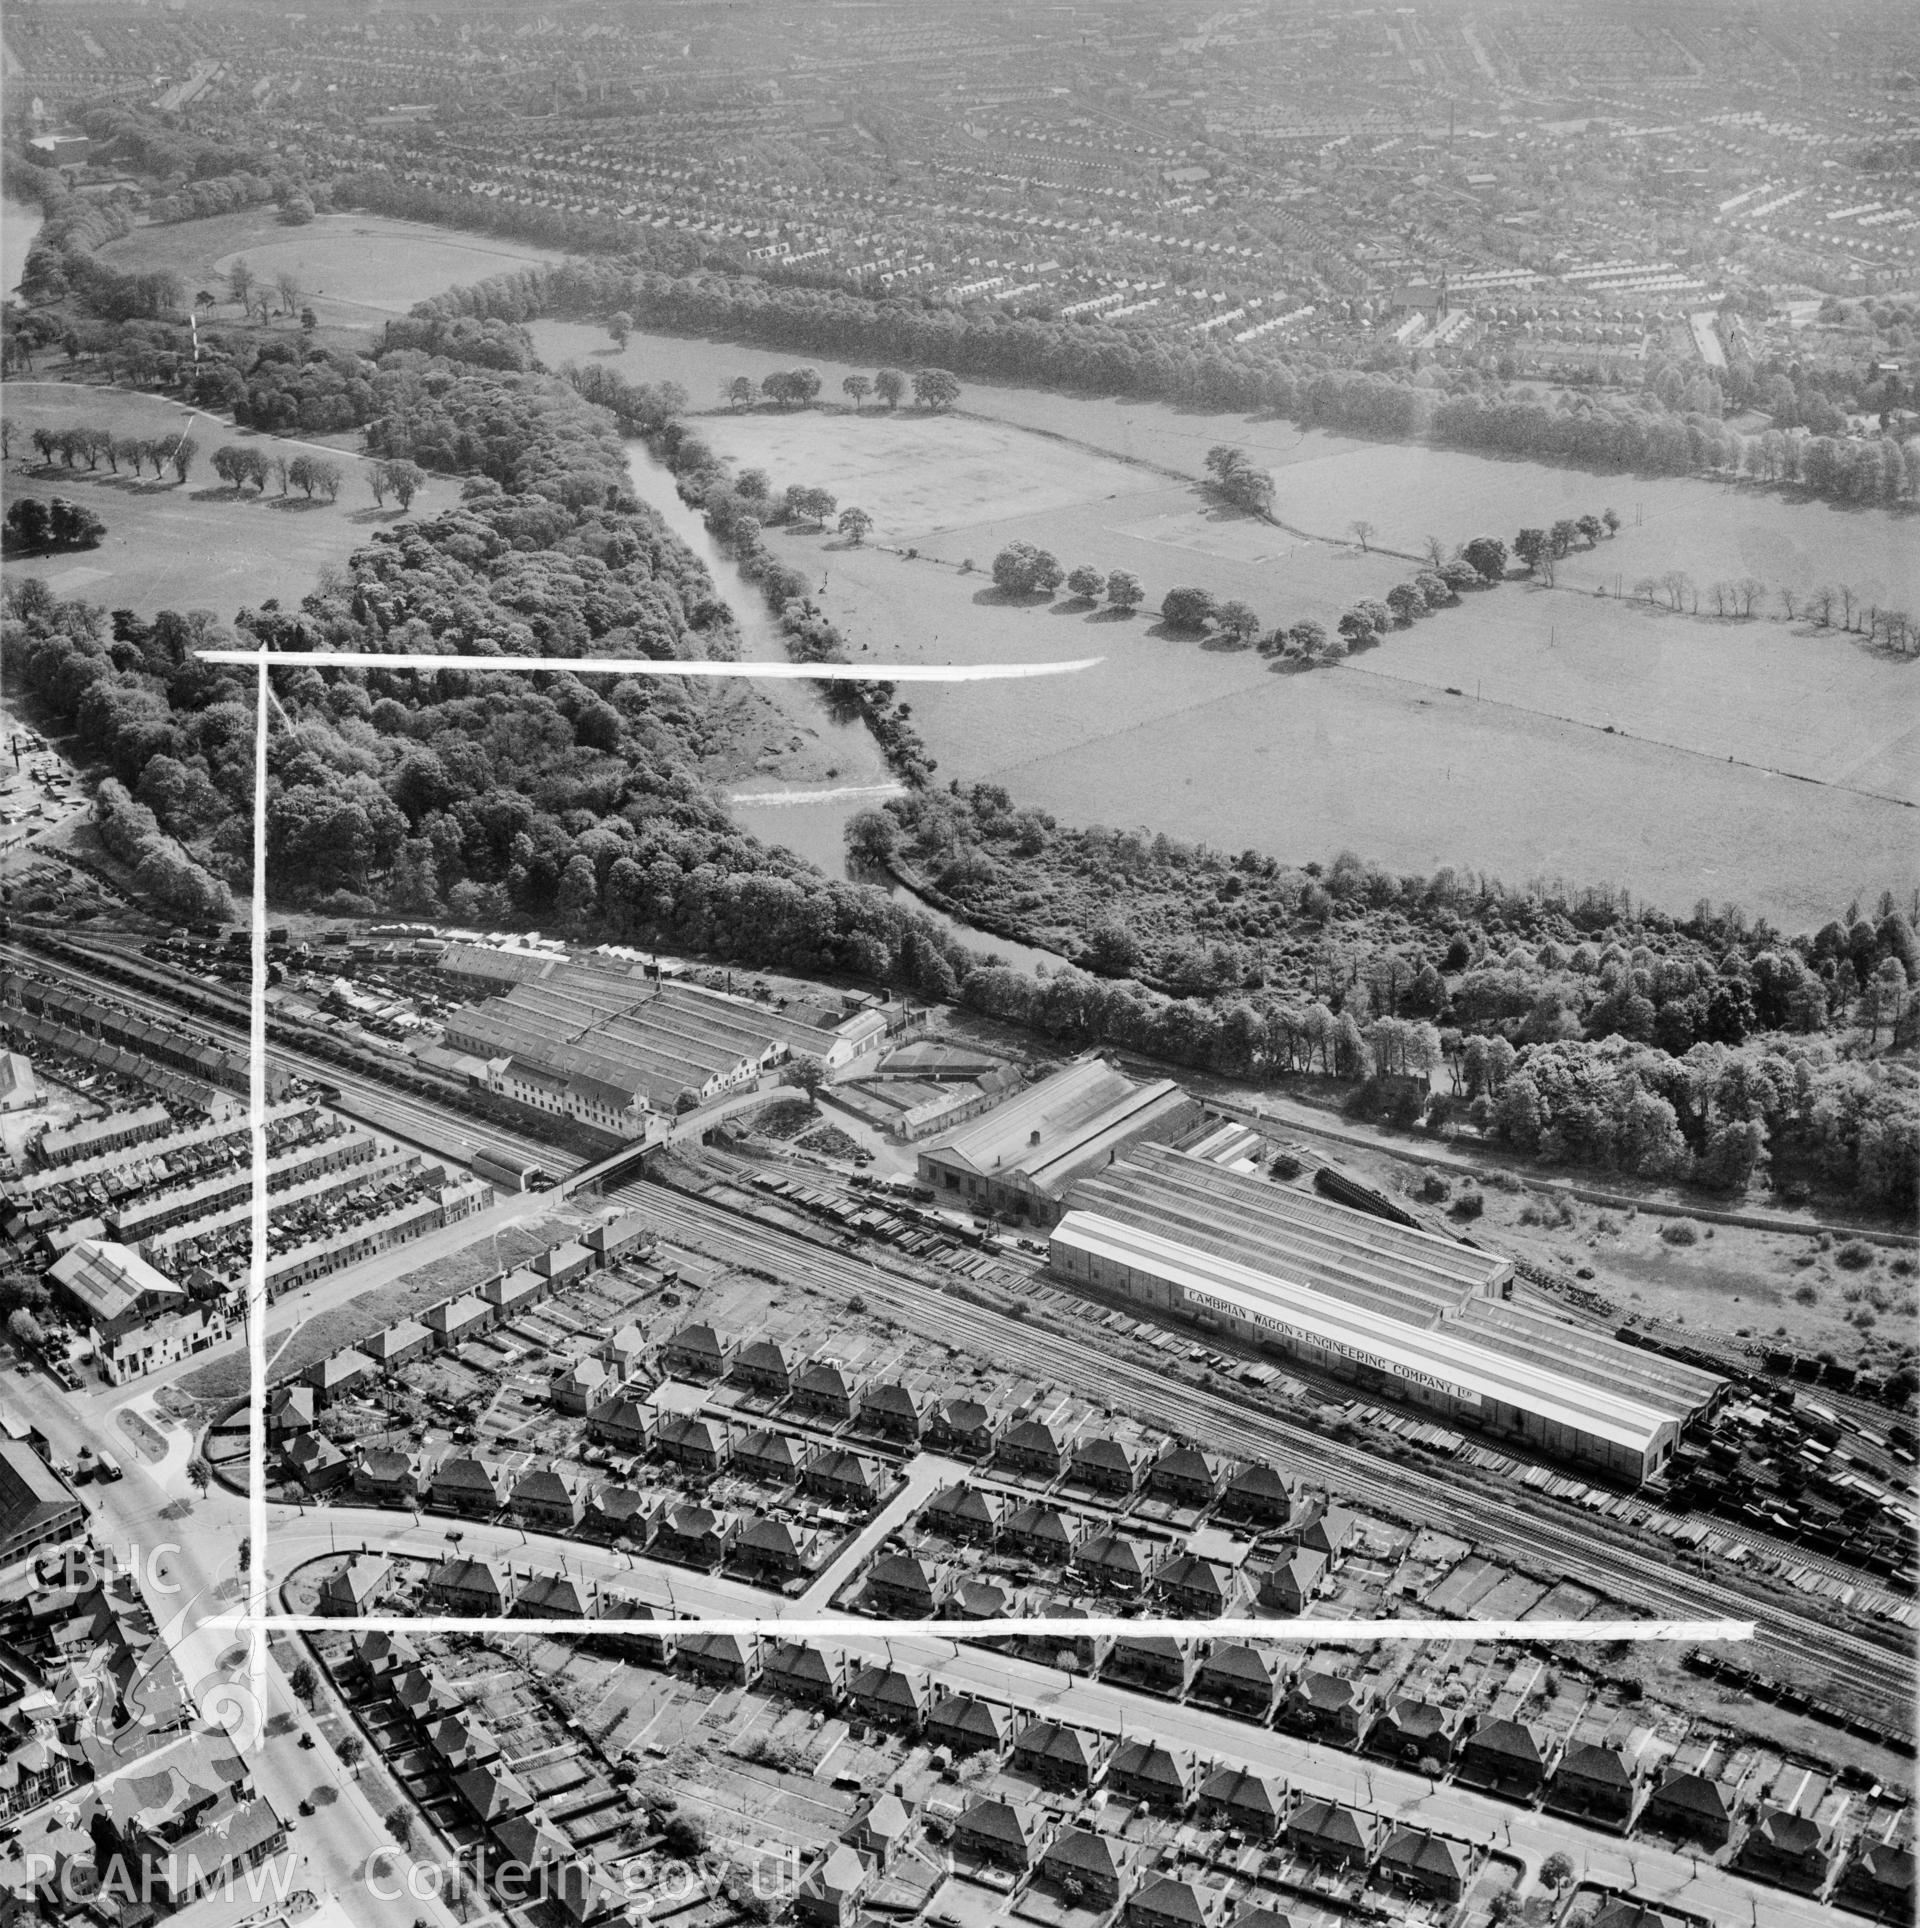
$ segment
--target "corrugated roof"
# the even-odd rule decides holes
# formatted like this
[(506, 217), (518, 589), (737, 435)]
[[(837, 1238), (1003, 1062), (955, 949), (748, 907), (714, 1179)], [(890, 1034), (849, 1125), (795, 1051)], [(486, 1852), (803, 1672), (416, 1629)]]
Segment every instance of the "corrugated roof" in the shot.
[(1401, 1323), (1432, 1324), (1493, 1291), (1513, 1270), (1511, 1260), (1423, 1231), (1407, 1228), (1305, 1192), (1232, 1172), (1187, 1153), (1152, 1144), (1137, 1147), (1115, 1166), (1083, 1179), (1066, 1202), (1139, 1227), (1179, 1238), (1196, 1249), (1358, 1303)]
[(1291, 1332), (1344, 1355), (1372, 1362), (1391, 1374), (1446, 1390), (1463, 1400), (1497, 1400), (1644, 1454), (1679, 1417), (1575, 1378), (1493, 1352), (1467, 1334), (1384, 1321), (1371, 1311), (1096, 1212), (1075, 1209), (1053, 1230), (1053, 1242), (1115, 1264), (1130, 1266), (1180, 1287), (1190, 1306), (1219, 1309), (1283, 1334)]
[(163, 1300), (185, 1301), (185, 1292), (134, 1250), (112, 1241), (83, 1240), (52, 1266), (49, 1276), (80, 1300), (96, 1323), (105, 1324), (133, 1309), (143, 1294), (155, 1294)]
[(1146, 1126), (1155, 1113), (1189, 1105), (1192, 1101), (1169, 1079), (1138, 1086), (1102, 1059), (1090, 1058), (1066, 1067), (1023, 1091), (981, 1117), (936, 1140), (924, 1154), (939, 1162), (1005, 1181), (1018, 1176), (1037, 1189), (1055, 1191), (1070, 1183), (1076, 1171), (1107, 1148)]

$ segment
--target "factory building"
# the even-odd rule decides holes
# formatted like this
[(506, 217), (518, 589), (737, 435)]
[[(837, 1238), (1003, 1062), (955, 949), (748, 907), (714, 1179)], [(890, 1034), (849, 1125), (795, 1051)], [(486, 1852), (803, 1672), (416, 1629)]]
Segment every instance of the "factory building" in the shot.
[(1256, 1344), (1462, 1427), (1637, 1484), (1661, 1470), (1688, 1424), (1709, 1412), (1727, 1387), (1723, 1379), (1561, 1323), (1548, 1313), (1511, 1304), (1512, 1260), (1159, 1145), (1145, 1145), (1073, 1186), (1051, 1240), (1049, 1269), (1064, 1284), (1090, 1287)]
[(1047, 1227), (1058, 1219), (1069, 1187), (1082, 1175), (1099, 1169), (1136, 1144), (1169, 1142), (1190, 1131), (1202, 1116), (1199, 1104), (1169, 1079), (1138, 1085), (1102, 1059), (1090, 1056), (1041, 1080), (979, 1118), (925, 1146), (917, 1155), (918, 1176), (943, 1202)]
[(887, 1029), (879, 1011), (839, 1012), (811, 1006), (782, 1010), (684, 984), (592, 966), (550, 964), (504, 993), (457, 1009), (445, 1020), (446, 1047), (487, 1062), (489, 1087), (525, 1105), (564, 1115), (621, 1138), (643, 1137), (652, 1118), (672, 1115), (687, 1092), (700, 1104), (752, 1083), (795, 1053), (818, 1057), (829, 1075), (839, 1074), (878, 1048)]

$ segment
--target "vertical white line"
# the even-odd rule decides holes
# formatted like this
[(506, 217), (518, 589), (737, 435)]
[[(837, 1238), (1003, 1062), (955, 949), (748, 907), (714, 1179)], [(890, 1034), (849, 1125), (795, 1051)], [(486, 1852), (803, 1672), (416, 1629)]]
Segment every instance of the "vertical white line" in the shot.
[(257, 666), (256, 733), (254, 765), (250, 1001), (249, 1090), (252, 1166), (251, 1207), (251, 1259), (248, 1284), (249, 1424), (249, 1530), (251, 1545), (248, 1596), (251, 1626), (247, 1647), (256, 1715), (265, 1734), (268, 1636), (264, 1622), (268, 1611), (266, 1521), (265, 1335), (268, 1204), (266, 1045), (266, 801), (268, 757), (268, 672), (264, 655)]

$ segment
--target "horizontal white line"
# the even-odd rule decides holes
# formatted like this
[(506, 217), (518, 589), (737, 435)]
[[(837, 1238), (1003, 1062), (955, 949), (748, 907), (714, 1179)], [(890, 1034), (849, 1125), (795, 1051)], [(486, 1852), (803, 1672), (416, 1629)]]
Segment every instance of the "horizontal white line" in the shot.
[(946, 1619), (859, 1622), (845, 1617), (674, 1617), (664, 1605), (659, 1619), (420, 1616), (222, 1615), (201, 1623), (237, 1632), (389, 1631), (434, 1635), (513, 1632), (584, 1635), (612, 1632), (641, 1635), (753, 1635), (870, 1643), (909, 1638), (934, 1638), (969, 1643), (992, 1638), (1043, 1637), (1061, 1639), (1146, 1636), (1191, 1639), (1242, 1639), (1310, 1645), (1352, 1641), (1424, 1644), (1452, 1640), (1604, 1643), (1613, 1641), (1728, 1642), (1752, 1640), (1756, 1627), (1752, 1621), (1570, 1620), (1308, 1620), (1031, 1617), (970, 1621)]
[(1024, 679), (1065, 675), (1097, 666), (1104, 658), (1028, 663), (866, 666), (840, 663), (792, 663), (568, 657), (485, 656), (468, 654), (229, 650), (215, 649), (194, 652), (202, 661), (240, 665), (266, 663), (272, 667), (361, 668), (551, 672), (598, 675), (849, 682), (966, 682)]

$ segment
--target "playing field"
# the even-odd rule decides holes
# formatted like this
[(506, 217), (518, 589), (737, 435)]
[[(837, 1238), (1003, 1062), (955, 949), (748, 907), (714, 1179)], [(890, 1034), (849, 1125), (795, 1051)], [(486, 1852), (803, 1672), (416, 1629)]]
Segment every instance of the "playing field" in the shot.
[(260, 279), (271, 284), (284, 271), (293, 275), (324, 325), (374, 326), (453, 286), (476, 282), (527, 264), (562, 260), (560, 253), (522, 244), (360, 213), (323, 215), (303, 227), (287, 227), (268, 208), (203, 220), (143, 228), (101, 249), (101, 258), (124, 273), (168, 267), (183, 276), (190, 297), (203, 290), (221, 297), (215, 315), (237, 313), (225, 299), (227, 270), (243, 255)]
[[(0, 475), (0, 497), (61, 495), (94, 509), (109, 531), (100, 548), (11, 562), (8, 570), (40, 575), (61, 595), (150, 614), (161, 609), (211, 609), (224, 620), (273, 596), (292, 604), (311, 590), (322, 567), (340, 564), (398, 516), (392, 508), (377, 509), (360, 475), (360, 458), (319, 444), (279, 443), (153, 396), (76, 384), (7, 382), (0, 398), (17, 427), (14, 459)], [(22, 431), (42, 422), (52, 425), (98, 424), (129, 435), (175, 435), (187, 424), (203, 449), (186, 485), (124, 474), (41, 465)], [(248, 490), (238, 497), (211, 472), (207, 458), (222, 443), (317, 450), (347, 473), (338, 503)], [(416, 500), (415, 513), (434, 510), (436, 490), (431, 486)]]

